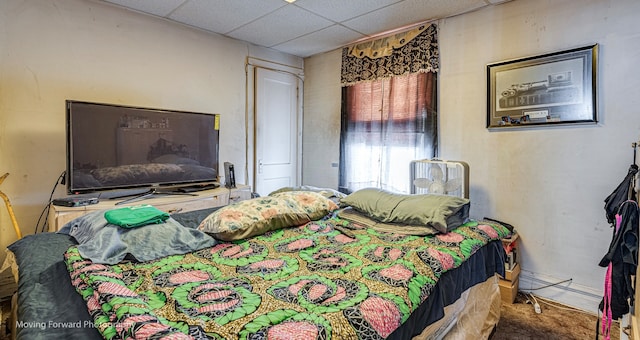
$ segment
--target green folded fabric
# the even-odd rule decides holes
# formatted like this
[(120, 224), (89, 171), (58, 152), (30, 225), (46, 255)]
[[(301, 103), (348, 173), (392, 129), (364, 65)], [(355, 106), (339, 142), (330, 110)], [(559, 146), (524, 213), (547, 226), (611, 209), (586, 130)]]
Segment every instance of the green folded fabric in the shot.
[(158, 209), (150, 205), (141, 205), (139, 206), (135, 206), (109, 210), (105, 212), (104, 216), (107, 221), (112, 224), (127, 228), (133, 228), (151, 224), (155, 224), (162, 223), (169, 218), (169, 214)]

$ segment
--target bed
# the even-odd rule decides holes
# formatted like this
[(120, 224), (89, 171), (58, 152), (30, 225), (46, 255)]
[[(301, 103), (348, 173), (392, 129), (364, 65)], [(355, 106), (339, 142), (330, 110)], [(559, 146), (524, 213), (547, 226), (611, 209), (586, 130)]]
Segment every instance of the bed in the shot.
[[(375, 189), (364, 189), (345, 197), (328, 197), (326, 192), (292, 190), (236, 203), (219, 209), (208, 209), (170, 215), (165, 222), (126, 230), (137, 234), (125, 242), (125, 251), (103, 241), (105, 237), (112, 240), (115, 234), (102, 234), (107, 228), (89, 228), (87, 223), (95, 225), (101, 214), (73, 221), (60, 232), (29, 235), (9, 246), (6, 264), (13, 265), (19, 273), (15, 336), (19, 339), (81, 338), (88, 339), (150, 338), (195, 339), (394, 339), (487, 338), (499, 318), (500, 298), (496, 275), (504, 275), (504, 252), (500, 239), (509, 235), (509, 229), (494, 221), (474, 221), (464, 218), (468, 210), (468, 199), (439, 205), (440, 216), (430, 211), (431, 223), (423, 224), (415, 207), (426, 202), (415, 198), (435, 195), (397, 195)], [(149, 231), (161, 233), (170, 220), (178, 241), (165, 236), (149, 238)], [(166, 255), (158, 244), (187, 244), (195, 249), (176, 248)], [(141, 244), (161, 253), (148, 255), (149, 250), (131, 249)]]

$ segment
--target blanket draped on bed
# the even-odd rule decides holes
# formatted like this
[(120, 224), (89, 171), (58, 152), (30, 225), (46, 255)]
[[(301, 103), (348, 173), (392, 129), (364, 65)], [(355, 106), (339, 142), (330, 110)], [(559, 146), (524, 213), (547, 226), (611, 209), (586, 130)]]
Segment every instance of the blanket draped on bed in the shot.
[[(297, 339), (384, 339), (401, 325), (428, 296), (443, 273), (457, 267), (488, 242), (507, 236), (509, 231), (501, 225), (469, 222), (449, 233), (426, 236), (418, 236), (384, 233), (353, 224), (336, 216), (332, 216), (320, 221), (314, 221), (300, 227), (282, 229), (244, 240), (220, 244), (191, 253), (170, 256), (154, 261), (111, 265), (95, 264), (81, 257), (76, 247), (71, 247), (64, 256), (73, 284), (86, 302), (95, 326), (106, 339), (129, 338), (161, 338), (166, 335), (173, 339), (279, 339), (293, 336)], [(336, 227), (349, 227), (351, 237), (340, 232)]]

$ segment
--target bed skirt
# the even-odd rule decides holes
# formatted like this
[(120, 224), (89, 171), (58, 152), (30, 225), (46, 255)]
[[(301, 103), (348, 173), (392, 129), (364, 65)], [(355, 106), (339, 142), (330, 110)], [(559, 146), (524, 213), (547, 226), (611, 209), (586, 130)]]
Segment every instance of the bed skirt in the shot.
[(449, 339), (488, 339), (495, 326), (498, 322), (500, 317), (501, 299), (497, 274), (487, 280), (472, 287), (466, 290), (456, 302), (445, 307), (445, 317), (430, 325), (419, 335), (413, 338), (413, 340), (422, 340)]

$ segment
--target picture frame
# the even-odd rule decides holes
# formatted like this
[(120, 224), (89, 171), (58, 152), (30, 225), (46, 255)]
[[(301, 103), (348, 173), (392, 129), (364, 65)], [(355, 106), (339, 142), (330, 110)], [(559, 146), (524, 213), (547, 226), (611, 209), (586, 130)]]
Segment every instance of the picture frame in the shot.
[(598, 123), (597, 108), (597, 66), (598, 44), (568, 50), (512, 60), (498, 62), (487, 65), (487, 128), (492, 129), (517, 128), (564, 124), (594, 124)]

